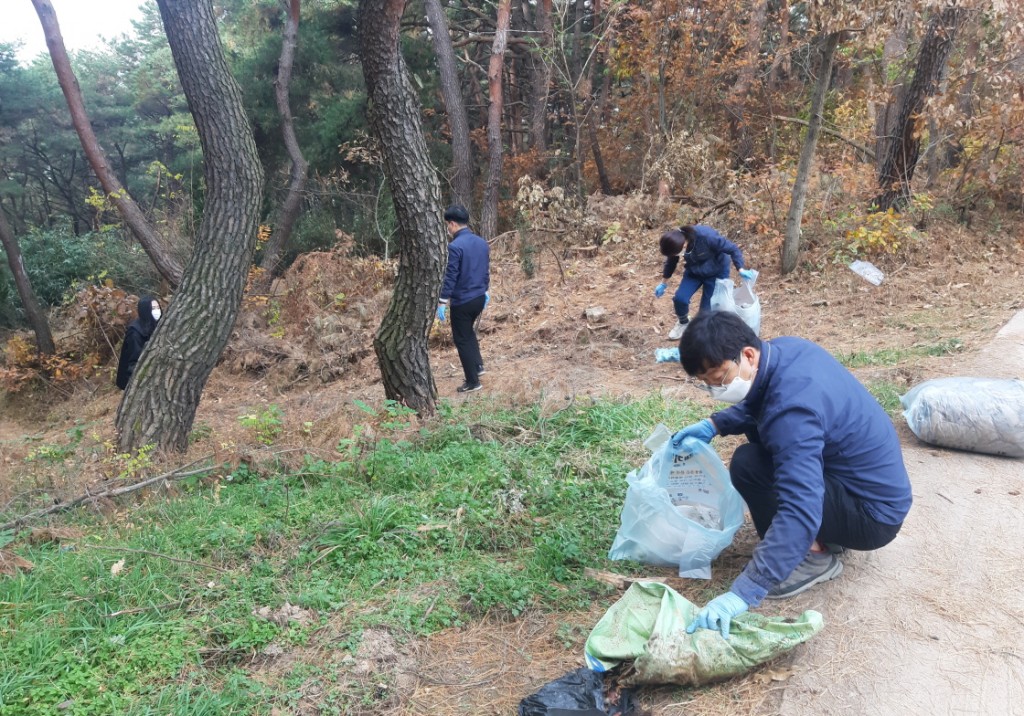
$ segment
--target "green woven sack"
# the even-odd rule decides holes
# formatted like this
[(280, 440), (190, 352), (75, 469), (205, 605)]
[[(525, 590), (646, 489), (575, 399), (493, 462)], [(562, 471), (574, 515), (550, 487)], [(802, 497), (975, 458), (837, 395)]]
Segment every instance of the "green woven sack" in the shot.
[(747, 612), (732, 620), (729, 640), (724, 639), (717, 630), (698, 629), (692, 636), (685, 631), (700, 609), (666, 585), (655, 582), (633, 583), (625, 593), (606, 613), (591, 632), (585, 646), (586, 664), (596, 671), (606, 671), (625, 661), (633, 661), (635, 671), (621, 682), (627, 686), (646, 684), (674, 684), (696, 686), (726, 679), (743, 673), (788, 651), (820, 631), (824, 621), (820, 613), (808, 610), (795, 619), (765, 616)]

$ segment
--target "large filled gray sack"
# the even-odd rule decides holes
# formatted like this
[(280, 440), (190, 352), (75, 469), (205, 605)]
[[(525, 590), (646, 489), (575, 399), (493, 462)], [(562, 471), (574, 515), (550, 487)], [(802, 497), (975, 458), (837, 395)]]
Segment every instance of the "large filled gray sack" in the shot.
[(939, 446), (1010, 457), (1024, 457), (1024, 381), (1016, 379), (998, 379), (971, 377), (950, 377), (930, 380), (916, 386), (900, 399), (908, 425), (914, 434), (924, 442)]

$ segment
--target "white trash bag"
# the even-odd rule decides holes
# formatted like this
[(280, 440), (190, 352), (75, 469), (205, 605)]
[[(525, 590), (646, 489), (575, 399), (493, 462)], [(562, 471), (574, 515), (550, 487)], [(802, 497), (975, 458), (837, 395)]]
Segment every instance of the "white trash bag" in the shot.
[(952, 377), (929, 380), (916, 386), (900, 399), (908, 425), (914, 434), (924, 442), (940, 446), (976, 452), (1012, 457), (1024, 457), (1024, 381), (1017, 379), (997, 379), (970, 377)]
[(713, 448), (699, 439), (688, 438), (678, 455), (672, 448), (668, 429), (661, 424), (645, 444), (654, 452), (645, 465), (627, 475), (628, 486), (621, 516), (621, 524), (608, 555), (611, 560), (629, 559), (653, 565), (676, 567), (681, 577), (710, 579), (710, 563), (730, 544), (744, 517), (744, 502), (732, 484), (727, 470)]
[(753, 271), (754, 275), (753, 279), (742, 279), (738, 288), (731, 279), (717, 279), (710, 303), (711, 310), (721, 310), (733, 312), (740, 316), (755, 333), (759, 335), (761, 320), (761, 302), (754, 292), (754, 288), (759, 272)]

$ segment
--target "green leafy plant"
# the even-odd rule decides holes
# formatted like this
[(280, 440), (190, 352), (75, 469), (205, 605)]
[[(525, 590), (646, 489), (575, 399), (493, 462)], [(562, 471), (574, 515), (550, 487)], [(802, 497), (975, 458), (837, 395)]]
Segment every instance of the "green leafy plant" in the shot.
[(283, 424), (283, 415), (279, 406), (272, 404), (258, 412), (239, 416), (238, 420), (242, 426), (254, 431), (256, 439), (264, 445), (271, 445), (281, 433)]

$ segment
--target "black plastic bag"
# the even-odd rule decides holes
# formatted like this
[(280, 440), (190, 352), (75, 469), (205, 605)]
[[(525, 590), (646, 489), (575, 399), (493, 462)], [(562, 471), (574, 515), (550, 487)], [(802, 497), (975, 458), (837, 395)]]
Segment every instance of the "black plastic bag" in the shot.
[(610, 707), (605, 703), (603, 675), (585, 666), (543, 686), (537, 693), (523, 699), (519, 704), (518, 716), (631, 716), (635, 711), (635, 703), (630, 691), (620, 691), (619, 703)]

